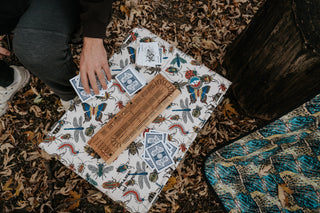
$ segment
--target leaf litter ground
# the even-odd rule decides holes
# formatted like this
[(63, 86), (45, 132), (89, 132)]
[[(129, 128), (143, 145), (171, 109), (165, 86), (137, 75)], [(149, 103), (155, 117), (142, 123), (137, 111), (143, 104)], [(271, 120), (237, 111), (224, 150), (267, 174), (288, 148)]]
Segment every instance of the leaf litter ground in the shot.
[[(0, 193), (0, 209), (6, 212), (127, 212), (124, 208), (106, 196), (73, 172), (71, 168), (67, 168), (56, 159), (52, 158), (37, 146), (49, 131), (51, 126), (65, 113), (60, 108), (59, 98), (51, 92), (49, 88), (33, 75), (29, 84), (15, 95), (9, 106), (8, 112), (0, 118)], [(247, 26), (256, 12), (263, 5), (263, 0), (192, 0), (186, 1), (174, 0), (170, 1), (158, 0), (149, 1), (133, 0), (113, 2), (114, 11), (111, 23), (107, 26), (107, 37), (104, 42), (109, 56), (118, 50), (127, 33), (136, 26), (143, 26), (193, 57), (211, 69), (224, 76), (227, 72), (222, 65), (225, 53), (228, 46)], [(222, 102), (216, 109), (187, 152), (185, 157), (170, 178), (150, 212), (223, 212), (222, 206), (206, 184), (201, 172), (203, 162), (206, 155), (214, 148), (225, 145), (231, 140), (243, 135), (255, 129), (266, 121), (249, 117), (239, 108), (230, 89)], [(71, 45), (75, 63), (79, 64), (81, 45)], [(10, 64), (19, 65), (19, 61), (13, 56), (5, 60)]]

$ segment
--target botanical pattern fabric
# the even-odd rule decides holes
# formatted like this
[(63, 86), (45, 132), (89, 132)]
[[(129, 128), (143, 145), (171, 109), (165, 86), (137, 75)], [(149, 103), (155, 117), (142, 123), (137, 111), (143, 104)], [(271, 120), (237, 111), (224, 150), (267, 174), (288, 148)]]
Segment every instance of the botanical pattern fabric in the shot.
[(319, 125), (320, 111), (320, 95), (317, 96), (284, 116), (260, 129), (210, 154), (205, 161), (204, 172), (208, 182), (212, 187), (219, 197), (227, 212), (283, 212), (287, 213), (292, 212), (320, 212), (320, 129)]
[[(182, 92), (148, 127), (145, 131), (154, 130), (168, 133), (168, 141), (178, 147), (180, 151), (173, 157), (175, 164), (159, 173), (148, 167), (141, 157), (144, 151), (143, 133), (131, 143), (127, 149), (121, 153), (117, 159), (109, 165), (97, 155), (87, 143), (93, 135), (130, 101), (134, 96), (128, 96), (118, 83), (114, 79), (114, 84), (103, 97), (92, 99), (85, 103), (77, 102), (64, 114), (44, 140), (39, 146), (51, 155), (55, 155), (62, 163), (114, 200), (125, 206), (130, 212), (147, 212), (154, 202), (172, 173), (183, 157), (199, 131), (208, 119), (215, 108), (220, 102), (231, 83), (226, 79), (196, 61), (170, 44), (143, 28), (135, 28), (126, 38), (119, 51), (110, 58), (109, 63), (113, 77), (123, 69), (126, 65), (131, 64), (149, 83), (159, 72), (178, 88)], [(155, 68), (138, 66), (135, 63), (137, 49), (141, 42), (158, 42), (162, 53), (162, 65)]]

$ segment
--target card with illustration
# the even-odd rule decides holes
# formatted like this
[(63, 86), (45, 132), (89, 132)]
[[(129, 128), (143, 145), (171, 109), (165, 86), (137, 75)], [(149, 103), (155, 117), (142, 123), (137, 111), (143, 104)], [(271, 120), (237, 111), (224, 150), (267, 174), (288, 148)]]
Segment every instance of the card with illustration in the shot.
[(140, 46), (138, 49), (137, 59), (136, 63), (141, 66), (148, 66), (152, 67), (161, 66), (162, 60), (162, 50), (163, 49), (159, 48), (158, 42), (142, 42), (141, 41)]

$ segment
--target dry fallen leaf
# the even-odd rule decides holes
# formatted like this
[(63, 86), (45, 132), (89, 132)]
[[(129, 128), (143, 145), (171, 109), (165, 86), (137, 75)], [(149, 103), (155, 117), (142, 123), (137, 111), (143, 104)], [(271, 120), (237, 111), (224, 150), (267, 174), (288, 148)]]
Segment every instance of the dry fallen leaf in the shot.
[(2, 190), (5, 191), (9, 191), (13, 189), (13, 188), (10, 187), (11, 183), (12, 185), (13, 178), (9, 178), (11, 179), (7, 180), (5, 184), (3, 185)]
[(72, 203), (72, 205), (71, 205), (66, 209), (69, 211), (76, 209), (79, 206), (80, 202), (81, 194), (78, 194), (78, 193), (74, 191), (70, 191), (69, 193), (72, 197), (67, 198), (65, 202), (69, 203), (68, 202)]
[(130, 14), (130, 9), (125, 5), (121, 5), (120, 7), (120, 11), (126, 14), (126, 16), (128, 16), (129, 18)]
[(163, 191), (165, 191), (169, 190), (173, 188), (177, 181), (175, 177), (173, 176), (171, 176), (168, 181), (166, 185), (163, 187)]
[(223, 113), (225, 117), (229, 117), (229, 118), (233, 116), (234, 115), (239, 115), (239, 113), (233, 108), (233, 104), (229, 103), (229, 100), (227, 100), (225, 104), (223, 109)]

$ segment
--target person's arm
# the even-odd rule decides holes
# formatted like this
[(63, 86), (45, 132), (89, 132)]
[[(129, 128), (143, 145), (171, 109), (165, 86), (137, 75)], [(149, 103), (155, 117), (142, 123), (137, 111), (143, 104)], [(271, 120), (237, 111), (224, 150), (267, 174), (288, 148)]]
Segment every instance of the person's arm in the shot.
[(96, 77), (97, 76), (103, 88), (106, 89), (107, 85), (104, 79), (103, 71), (109, 80), (111, 80), (111, 75), (107, 59), (107, 54), (103, 44), (103, 40), (105, 37), (106, 27), (111, 17), (112, 9), (112, 0), (81, 0), (82, 13), (80, 14), (83, 30), (83, 47), (82, 52), (80, 58), (80, 75), (82, 83), (86, 92), (90, 93), (89, 81), (95, 94), (98, 94), (99, 92), (97, 84)]

